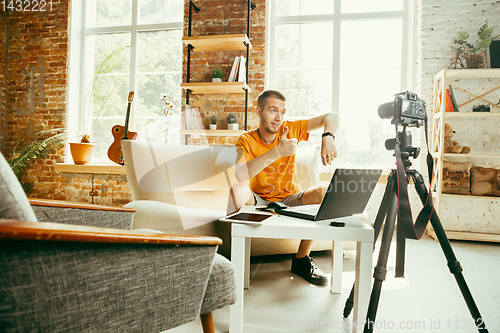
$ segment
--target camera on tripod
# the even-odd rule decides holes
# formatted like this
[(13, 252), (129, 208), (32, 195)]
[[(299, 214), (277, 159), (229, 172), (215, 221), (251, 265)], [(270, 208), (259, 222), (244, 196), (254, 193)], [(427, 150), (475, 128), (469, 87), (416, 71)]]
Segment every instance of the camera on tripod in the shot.
[(412, 137), (410, 132), (406, 131), (406, 127), (418, 127), (422, 126), (427, 118), (426, 113), (426, 103), (418, 97), (418, 95), (410, 91), (406, 91), (393, 95), (395, 96), (394, 101), (381, 104), (378, 109), (379, 116), (383, 119), (392, 119), (391, 124), (404, 126), (402, 132), (397, 132), (397, 138), (387, 139), (385, 143), (386, 150), (394, 150), (395, 148), (396, 142), (399, 142), (405, 166), (409, 166), (412, 164), (408, 161), (408, 157), (417, 158), (420, 152), (420, 147), (412, 147)]
[(426, 103), (422, 100), (415, 93), (408, 91), (407, 91), (396, 94), (394, 101), (381, 104), (378, 109), (379, 116), (383, 119), (392, 119), (392, 124), (398, 124), (413, 127), (411, 126), (419, 127), (423, 125), (426, 118)]

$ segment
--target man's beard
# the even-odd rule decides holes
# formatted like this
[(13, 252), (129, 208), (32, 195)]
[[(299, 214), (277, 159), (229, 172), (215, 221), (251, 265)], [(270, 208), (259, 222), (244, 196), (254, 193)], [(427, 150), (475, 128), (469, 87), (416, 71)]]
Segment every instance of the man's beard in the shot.
[(261, 118), (262, 121), (264, 125), (264, 127), (269, 133), (273, 134), (277, 134), (281, 125), (277, 128), (276, 129), (272, 126), (271, 122), (265, 121), (265, 120)]

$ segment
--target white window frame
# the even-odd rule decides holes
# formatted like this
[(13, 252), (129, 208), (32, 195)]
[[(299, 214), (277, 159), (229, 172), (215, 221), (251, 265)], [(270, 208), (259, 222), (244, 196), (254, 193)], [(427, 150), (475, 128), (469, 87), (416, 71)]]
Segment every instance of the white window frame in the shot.
[[(70, 132), (70, 137), (72, 132), (85, 133), (84, 127), (86, 86), (85, 81), (85, 73), (86, 35), (92, 35), (118, 33), (131, 33), (130, 56), (129, 91), (137, 91), (138, 54), (137, 41), (139, 32), (147, 32), (177, 30), (183, 30), (184, 26), (184, 22), (167, 23), (151, 24), (138, 24), (139, 15), (138, 0), (132, 0), (132, 20), (131, 25), (93, 28), (86, 28), (87, 0), (80, 1), (71, 1), (70, 6), (69, 57), (69, 65), (67, 98), (67, 127)], [(134, 129), (134, 109), (132, 106), (130, 117), (129, 126)], [(71, 159), (71, 154), (69, 154), (69, 149), (66, 149), (66, 160)], [(110, 161), (97, 161), (100, 162), (113, 163)]]
[(275, 87), (275, 60), (273, 56), (275, 53), (275, 44), (274, 39), (276, 26), (282, 24), (314, 23), (323, 22), (333, 22), (333, 48), (332, 67), (333, 71), (332, 84), (332, 110), (339, 110), (340, 72), (340, 52), (341, 22), (349, 20), (383, 19), (392, 18), (401, 18), (403, 30), (402, 33), (403, 42), (402, 40), (401, 84), (402, 90), (413, 90), (416, 88), (415, 77), (416, 66), (414, 61), (416, 53), (415, 23), (416, 17), (414, 0), (403, 0), (403, 9), (399, 11), (359, 13), (341, 13), (341, 1), (349, 1), (347, 0), (334, 0), (334, 13), (326, 15), (308, 15), (277, 17), (275, 15), (276, 9), (276, 0), (266, 0), (266, 14), (267, 18), (266, 37), (266, 65), (265, 85), (266, 89), (271, 89)]

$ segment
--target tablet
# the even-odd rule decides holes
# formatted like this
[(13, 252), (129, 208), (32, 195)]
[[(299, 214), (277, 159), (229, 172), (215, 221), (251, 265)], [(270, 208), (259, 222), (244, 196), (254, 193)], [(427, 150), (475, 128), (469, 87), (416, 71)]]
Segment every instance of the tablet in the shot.
[(260, 225), (264, 224), (277, 217), (278, 215), (262, 212), (253, 212), (249, 213), (243, 212), (236, 212), (218, 220), (223, 221), (237, 223), (242, 223), (256, 225)]

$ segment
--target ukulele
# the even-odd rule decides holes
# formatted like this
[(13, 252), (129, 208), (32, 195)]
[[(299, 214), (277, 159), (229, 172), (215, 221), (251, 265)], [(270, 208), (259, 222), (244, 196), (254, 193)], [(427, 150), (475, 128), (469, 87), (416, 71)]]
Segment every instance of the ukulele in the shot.
[(135, 140), (139, 137), (137, 132), (128, 131), (128, 127), (130, 112), (131, 105), (134, 96), (134, 92), (130, 92), (128, 98), (128, 104), (126, 116), (125, 126), (117, 125), (113, 126), (111, 131), (114, 138), (114, 142), (110, 146), (108, 149), (108, 158), (115, 163), (123, 165), (123, 157), (121, 145), (121, 140), (128, 140), (130, 135), (130, 140)]

